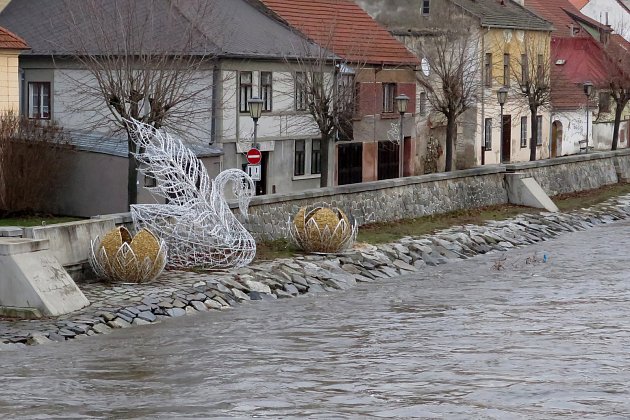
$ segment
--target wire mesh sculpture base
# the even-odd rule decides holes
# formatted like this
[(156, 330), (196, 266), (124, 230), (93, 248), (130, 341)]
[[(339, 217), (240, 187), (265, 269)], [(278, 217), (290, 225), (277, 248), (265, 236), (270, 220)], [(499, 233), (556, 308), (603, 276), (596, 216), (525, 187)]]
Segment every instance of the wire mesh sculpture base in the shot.
[(296, 245), (306, 252), (317, 253), (338, 253), (346, 251), (354, 245), (358, 231), (358, 225), (355, 219), (351, 220), (343, 211), (336, 207), (332, 207), (327, 204), (320, 204), (301, 208), (292, 220), (289, 220), (288, 226), (291, 238)]
[(169, 251), (168, 268), (212, 268), (239, 267), (249, 264), (256, 255), (256, 244), (254, 239), (233, 214), (225, 196), (225, 189), (231, 184), (232, 194), (238, 201), (240, 212), (247, 218), (247, 209), (255, 189), (253, 180), (243, 171), (236, 169), (228, 169), (221, 172), (214, 180), (210, 180), (203, 164), (181, 141), (138, 121), (127, 121), (139, 152), (134, 155), (142, 165), (141, 172), (156, 179), (157, 185), (148, 189), (155, 195), (165, 198), (169, 204), (142, 204), (130, 206), (135, 228), (147, 228), (166, 241)]
[(117, 228), (105, 235), (102, 240), (97, 236), (91, 243), (89, 258), (90, 265), (98, 277), (114, 282), (145, 283), (153, 280), (164, 270), (167, 259), (167, 250), (165, 242), (159, 239), (149, 231), (143, 229), (134, 237), (124, 228)]

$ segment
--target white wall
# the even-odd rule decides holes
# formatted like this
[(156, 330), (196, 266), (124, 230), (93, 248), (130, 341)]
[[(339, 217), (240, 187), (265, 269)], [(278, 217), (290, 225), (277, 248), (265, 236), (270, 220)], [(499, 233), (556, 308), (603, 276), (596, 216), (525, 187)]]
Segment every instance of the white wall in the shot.
[[(615, 32), (623, 36), (626, 40), (630, 41), (630, 13), (617, 2), (617, 0), (590, 0), (581, 10), (582, 13), (594, 19), (603, 24), (610, 24)], [(608, 23), (606, 20), (606, 13), (608, 13)]]
[[(558, 156), (570, 155), (580, 153), (580, 142), (586, 139), (587, 128), (586, 121), (586, 112), (584, 108), (576, 110), (557, 112), (552, 113), (551, 122), (558, 121), (562, 124), (562, 139)], [(590, 114), (588, 124), (589, 146), (593, 147), (592, 124), (592, 113)]]

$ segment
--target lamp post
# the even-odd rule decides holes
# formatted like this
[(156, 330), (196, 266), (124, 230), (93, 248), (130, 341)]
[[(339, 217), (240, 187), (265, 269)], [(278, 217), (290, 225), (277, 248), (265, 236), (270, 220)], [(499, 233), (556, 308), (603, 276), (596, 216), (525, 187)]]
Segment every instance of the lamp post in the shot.
[(583, 86), (584, 92), (586, 96), (586, 136), (585, 153), (588, 153), (589, 135), (589, 99), (592, 93), (593, 87), (593, 86), (592, 82), (588, 81), (583, 84)]
[(250, 98), (248, 101), (248, 105), (251, 118), (253, 119), (254, 125), (254, 147), (258, 148), (257, 139), (257, 129), (258, 119), (260, 118), (264, 101), (259, 98)]
[(399, 176), (401, 179), (404, 175), (404, 145), (403, 122), (404, 115), (406, 112), (408, 103), (410, 98), (406, 94), (401, 94), (395, 98), (398, 110), (400, 114), (400, 127), (399, 150)]
[(504, 85), (497, 92), (497, 99), (500, 106), (500, 141), (499, 145), (500, 155), (500, 162), (503, 163), (503, 137), (504, 133), (503, 112), (503, 107), (507, 100), (508, 90)]

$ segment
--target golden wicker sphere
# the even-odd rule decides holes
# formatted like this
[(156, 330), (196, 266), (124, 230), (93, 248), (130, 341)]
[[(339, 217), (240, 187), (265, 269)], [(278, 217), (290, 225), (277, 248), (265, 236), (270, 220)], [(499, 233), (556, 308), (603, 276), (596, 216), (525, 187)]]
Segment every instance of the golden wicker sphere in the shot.
[(337, 208), (325, 207), (313, 207), (315, 208), (302, 207), (298, 211), (293, 219), (293, 223), (296, 235), (299, 239), (300, 244), (306, 251), (325, 252), (337, 252), (352, 236), (354, 231), (349, 219), (344, 212)]
[(166, 262), (166, 250), (162, 241), (151, 232), (146, 229), (142, 229), (134, 237), (125, 227), (117, 227), (106, 234), (95, 249), (93, 244), (92, 258), (93, 268), (96, 264), (95, 272), (101, 276), (114, 281), (122, 281), (140, 283), (152, 280), (163, 270)]

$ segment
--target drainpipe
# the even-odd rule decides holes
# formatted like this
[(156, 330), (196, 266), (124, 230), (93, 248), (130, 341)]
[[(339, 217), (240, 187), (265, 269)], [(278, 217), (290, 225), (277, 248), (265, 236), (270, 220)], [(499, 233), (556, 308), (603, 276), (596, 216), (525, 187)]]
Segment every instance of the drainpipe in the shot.
[(20, 75), (20, 79), (19, 90), (20, 88), (19, 96), (20, 100), (19, 105), (19, 111), (20, 115), (27, 115), (26, 104), (26, 97), (27, 99), (26, 87), (25, 72), (23, 68), (19, 68)]
[[(481, 90), (481, 124), (482, 128), (481, 133), (481, 164), (485, 166), (485, 100), (485, 67), (484, 63), (485, 55), (485, 34), (482, 37), (482, 44), (480, 61), (481, 73), (481, 84), (480, 82)], [(487, 32), (488, 33), (490, 29), (488, 27)]]
[(217, 114), (219, 107), (219, 89), (218, 82), (220, 79), (220, 71), (217, 64), (213, 65), (212, 78), (212, 84), (211, 113), (211, 128), (210, 139), (209, 144), (213, 144), (217, 141), (216, 137), (217, 133), (218, 116)]

